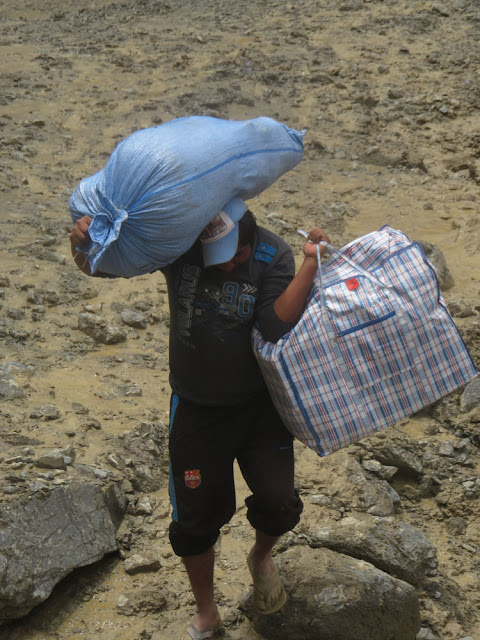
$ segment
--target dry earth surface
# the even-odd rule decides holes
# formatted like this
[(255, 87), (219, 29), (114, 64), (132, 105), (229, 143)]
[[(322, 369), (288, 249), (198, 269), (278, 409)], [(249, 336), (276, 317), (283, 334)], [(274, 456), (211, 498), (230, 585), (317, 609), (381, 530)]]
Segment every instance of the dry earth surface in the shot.
[[(442, 250), (456, 285), (443, 292), (478, 365), (479, 361), (480, 261), (480, 5), (478, 0), (439, 1), (385, 0), (211, 1), (193, 0), (106, 2), (45, 0), (1, 1), (0, 173), (0, 363), (19, 362), (15, 375), (26, 396), (0, 404), (1, 460), (22, 444), (40, 452), (74, 443), (78, 461), (115, 470), (112, 454), (118, 437), (143, 422), (168, 422), (167, 298), (161, 274), (106, 282), (87, 278), (77, 271), (70, 257), (68, 198), (78, 181), (102, 168), (116, 144), (132, 132), (185, 115), (200, 114), (240, 120), (266, 114), (298, 129), (306, 128), (304, 161), (250, 204), (261, 223), (284, 236), (300, 259), (302, 241), (294, 230), (319, 224), (326, 229), (337, 247), (386, 223)], [(193, 610), (183, 566), (170, 551), (167, 534), (169, 505), (166, 482), (147, 496), (154, 511), (147, 522), (139, 515), (127, 531), (132, 549), (151, 550), (162, 569), (138, 576), (125, 573), (122, 556), (129, 555), (123, 538), (122, 552), (67, 577), (33, 613), (0, 629), (1, 640), (180, 638)], [(438, 549), (439, 574), (456, 586), (452, 597), (435, 587), (420, 589), (423, 638), (450, 640), (480, 637), (478, 614), (480, 588), (478, 494), (461, 493), (462, 481), (479, 485), (478, 416), (476, 438), (470, 438), (468, 465), (457, 465), (438, 493), (421, 496), (411, 487), (396, 487), (402, 497), (397, 516), (421, 529)], [(238, 512), (221, 536), (216, 586), (229, 638), (259, 638), (237, 606), (251, 584), (244, 560), (252, 539), (244, 517), (245, 488), (239, 479)], [(398, 430), (432, 447), (459, 446), (458, 423), (469, 419), (459, 412), (459, 393), (438, 406), (399, 425)], [(298, 445), (299, 486), (306, 500), (305, 515), (297, 536), (322, 522), (323, 508), (309, 500), (322, 460)], [(78, 330), (78, 315), (86, 311), (123, 326), (128, 338), (119, 344), (101, 345)], [(116, 607), (123, 594), (143, 590), (143, 601), (134, 616)], [(119, 314), (126, 308), (145, 315), (146, 328), (122, 325)]]

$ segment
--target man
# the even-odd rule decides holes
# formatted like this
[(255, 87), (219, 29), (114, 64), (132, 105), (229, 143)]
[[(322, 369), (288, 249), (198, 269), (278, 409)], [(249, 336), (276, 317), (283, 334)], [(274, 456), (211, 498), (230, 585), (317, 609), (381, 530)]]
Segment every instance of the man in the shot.
[[(170, 381), (172, 388), (170, 423), (170, 494), (173, 512), (169, 538), (174, 552), (183, 559), (197, 607), (186, 636), (194, 640), (212, 639), (220, 627), (220, 617), (214, 598), (214, 546), (222, 526), (230, 520), (236, 509), (232, 462), (236, 459), (252, 494), (246, 499), (247, 518), (255, 530), (255, 542), (247, 559), (254, 585), (254, 601), (259, 613), (272, 614), (285, 604), (286, 595), (272, 557), (272, 549), (279, 536), (292, 529), (299, 521), (302, 504), (294, 485), (293, 438), (284, 426), (272, 403), (251, 348), (250, 333), (255, 322), (267, 340), (276, 341), (291, 329), (301, 316), (317, 269), (316, 244), (321, 240), (330, 241), (321, 228), (312, 229), (304, 246), (304, 260), (297, 274), (291, 249), (281, 238), (259, 226), (243, 201), (235, 197), (207, 227), (189, 251), (163, 270), (168, 285), (170, 312)], [(89, 217), (77, 221), (70, 237), (75, 261), (86, 274), (90, 267), (76, 247), (87, 246)]]

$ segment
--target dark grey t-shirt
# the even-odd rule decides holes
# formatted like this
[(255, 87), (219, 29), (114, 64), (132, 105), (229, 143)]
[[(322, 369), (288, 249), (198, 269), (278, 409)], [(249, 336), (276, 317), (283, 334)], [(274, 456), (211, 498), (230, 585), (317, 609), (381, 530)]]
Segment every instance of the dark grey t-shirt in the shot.
[(251, 347), (251, 331), (255, 321), (266, 339), (274, 342), (292, 328), (293, 324), (280, 321), (273, 310), (273, 304), (294, 277), (295, 267), (292, 251), (282, 239), (259, 226), (249, 260), (229, 273), (213, 267), (203, 268), (201, 247), (198, 243), (174, 263), (162, 269), (168, 284), (170, 312), (170, 381), (173, 391), (183, 398), (203, 405), (226, 406), (241, 403), (251, 395), (266, 389)]

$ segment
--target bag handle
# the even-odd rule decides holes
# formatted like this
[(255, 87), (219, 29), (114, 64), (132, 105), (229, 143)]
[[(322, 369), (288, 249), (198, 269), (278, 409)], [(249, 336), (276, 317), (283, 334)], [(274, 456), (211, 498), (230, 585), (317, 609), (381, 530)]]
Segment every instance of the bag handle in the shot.
[[(326, 242), (320, 241), (317, 245), (317, 253), (318, 273), (320, 281), (320, 285), (323, 292), (323, 288), (321, 285), (321, 265), (319, 245), (325, 246), (329, 252), (337, 255), (353, 267), (362, 275), (368, 279), (377, 286), (389, 289), (388, 285), (382, 282), (369, 272), (364, 269), (354, 261), (349, 258)], [(308, 234), (304, 231), (299, 229), (297, 232), (308, 239)]]

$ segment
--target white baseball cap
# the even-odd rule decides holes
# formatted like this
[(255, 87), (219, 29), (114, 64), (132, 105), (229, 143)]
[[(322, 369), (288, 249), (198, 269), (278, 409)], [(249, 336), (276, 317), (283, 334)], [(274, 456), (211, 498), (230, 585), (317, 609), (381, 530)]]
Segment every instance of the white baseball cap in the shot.
[(248, 209), (244, 201), (239, 198), (235, 197), (226, 204), (201, 233), (200, 238), (202, 245), (204, 265), (206, 267), (227, 262), (231, 260), (237, 251), (238, 243), (238, 222), (243, 216)]

